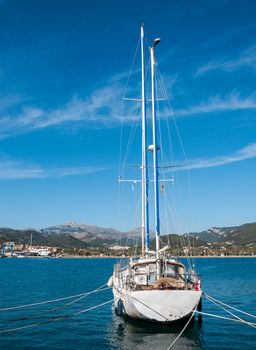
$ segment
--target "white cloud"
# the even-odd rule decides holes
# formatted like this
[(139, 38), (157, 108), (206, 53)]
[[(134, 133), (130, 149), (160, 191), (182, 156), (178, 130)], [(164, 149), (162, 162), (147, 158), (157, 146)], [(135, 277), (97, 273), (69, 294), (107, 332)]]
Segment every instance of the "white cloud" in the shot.
[(225, 165), (250, 159), (256, 158), (256, 143), (253, 143), (243, 148), (232, 154), (224, 156), (220, 156), (208, 159), (199, 159), (188, 161), (188, 164), (183, 167), (182, 167), (177, 168), (177, 170), (182, 169), (201, 169), (205, 168), (216, 167)]
[[(102, 86), (85, 98), (75, 96), (62, 107), (54, 109), (46, 109), (33, 105), (28, 106), (26, 100), (21, 101), (24, 105), (17, 113), (20, 97), (19, 95), (14, 96), (0, 97), (0, 113), (1, 111), (1, 105), (4, 110), (0, 115), (0, 139), (30, 132), (34, 130), (38, 130), (51, 127), (58, 127), (72, 124), (73, 128), (79, 127), (88, 128), (106, 128), (120, 126), (120, 122), (131, 124), (138, 119), (140, 105), (136, 103), (127, 102), (125, 114), (123, 113), (122, 106), (122, 99), (124, 92), (124, 88), (123, 77), (128, 73), (123, 73), (112, 77), (106, 82), (106, 86)], [(197, 105), (174, 111), (175, 116), (185, 116), (226, 111), (256, 109), (256, 98), (255, 93), (243, 99), (239, 94), (234, 92), (224, 97), (217, 95)], [(168, 90), (172, 90), (178, 79), (176, 76), (167, 79)], [(137, 98), (139, 97), (134, 90), (128, 90), (126, 95)], [(161, 117), (166, 118), (165, 113)], [(13, 112), (13, 105), (16, 107)]]
[(242, 67), (247, 67), (256, 68), (256, 47), (252, 47), (242, 52), (242, 53), (239, 58), (233, 59), (229, 59), (210, 61), (207, 63), (199, 67), (196, 71), (195, 76), (200, 76), (210, 71), (217, 70), (222, 70), (228, 72), (230, 72), (241, 68)]
[[(8, 159), (2, 157), (0, 164), (0, 180), (35, 179), (51, 178), (83, 175), (96, 172), (108, 170), (109, 167), (88, 166), (72, 167), (45, 166), (41, 166), (34, 164), (27, 164), (16, 160)], [(217, 167), (225, 165), (250, 159), (256, 158), (256, 143), (252, 143), (232, 154), (205, 159), (196, 159), (188, 160), (186, 164), (175, 169), (177, 171), (187, 169), (199, 169)]]
[(199, 114), (203, 114), (221, 112), (225, 111), (244, 110), (256, 109), (256, 98), (255, 93), (245, 98), (241, 98), (240, 94), (234, 92), (224, 97), (217, 95), (212, 97), (207, 101), (205, 101), (197, 105), (184, 109), (174, 111), (175, 115), (179, 116), (183, 116)]
[[(0, 139), (29, 132), (33, 130), (62, 125), (60, 124), (83, 122), (83, 127), (90, 127), (98, 125), (105, 127), (111, 127), (119, 124), (122, 119), (122, 109), (123, 85), (119, 81), (123, 78), (119, 75), (111, 78), (107, 85), (96, 90), (86, 98), (74, 97), (64, 106), (56, 109), (51, 109), (47, 110), (36, 106), (24, 106), (19, 113), (3, 112), (0, 121)], [(122, 121), (126, 123), (130, 123), (136, 119), (136, 104), (131, 104), (131, 110)], [(5, 100), (2, 100), (2, 104), (4, 104)], [(0, 107), (1, 107), (1, 97), (0, 99)]]
[(73, 167), (63, 167), (49, 166), (43, 167), (38, 165), (32, 164), (25, 164), (19, 161), (7, 159), (2, 159), (0, 163), (0, 180), (28, 179), (37, 179), (57, 177), (63, 177), (79, 175), (83, 175), (100, 171), (107, 170), (106, 167), (87, 166)]
[[(139, 104), (129, 102), (129, 112), (125, 113), (125, 117), (122, 116), (123, 112), (121, 107), (122, 91), (120, 86), (115, 85), (104, 87), (97, 90), (86, 99), (75, 97), (68, 103), (64, 107), (47, 111), (37, 107), (24, 107), (18, 115), (7, 114), (0, 119), (0, 139), (37, 130), (61, 125), (69, 123), (77, 124), (81, 125), (81, 121), (85, 128), (97, 127), (102, 128), (119, 126), (121, 121), (126, 124), (130, 124), (138, 118), (138, 112)], [(254, 94), (242, 99), (239, 93), (234, 92), (224, 97), (217, 95), (197, 105), (182, 109), (173, 110), (176, 116), (186, 116), (238, 110), (249, 110), (256, 109), (256, 96)], [(164, 112), (162, 118), (167, 117)], [(176, 79), (169, 83), (174, 84)]]

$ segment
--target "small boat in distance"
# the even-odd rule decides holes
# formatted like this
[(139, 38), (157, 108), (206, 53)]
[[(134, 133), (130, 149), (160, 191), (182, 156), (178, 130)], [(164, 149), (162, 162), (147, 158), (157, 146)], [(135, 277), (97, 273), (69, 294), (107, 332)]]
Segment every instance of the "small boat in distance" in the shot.
[[(202, 294), (200, 279), (192, 268), (188, 268), (176, 257), (167, 255), (170, 246), (161, 247), (160, 234), (160, 223), (159, 186), (159, 177), (158, 154), (161, 150), (161, 146), (158, 137), (155, 102), (155, 69), (156, 65), (155, 56), (155, 46), (161, 42), (159, 38), (155, 39), (153, 45), (149, 48), (150, 54), (151, 80), (151, 98), (146, 100), (151, 102), (152, 113), (152, 145), (147, 145), (147, 131), (145, 85), (144, 50), (144, 27), (142, 24), (141, 29), (141, 65), (142, 75), (141, 87), (142, 85), (141, 97), (142, 123), (142, 150), (141, 177), (141, 207), (142, 211), (141, 226), (141, 230), (142, 252), (140, 258), (132, 258), (122, 267), (120, 263), (115, 265), (113, 274), (109, 280), (108, 285), (113, 287), (114, 302), (116, 310), (119, 315), (124, 315), (134, 318), (162, 323), (177, 321), (188, 317), (194, 313), (196, 309), (200, 307)], [(150, 251), (149, 240), (149, 181), (152, 185), (154, 195), (153, 195), (155, 243), (155, 249)], [(147, 153), (149, 150), (152, 154), (153, 158), (153, 166), (148, 165)], [(148, 171), (149, 167), (154, 171), (150, 180)]]

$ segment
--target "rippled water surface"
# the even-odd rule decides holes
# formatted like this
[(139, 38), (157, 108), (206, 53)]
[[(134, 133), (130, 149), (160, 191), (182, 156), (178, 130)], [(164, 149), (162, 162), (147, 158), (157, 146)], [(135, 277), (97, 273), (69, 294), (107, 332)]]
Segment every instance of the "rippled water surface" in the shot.
[[(112, 304), (107, 304), (100, 308), (76, 316), (58, 319), (62, 316), (66, 316), (110, 300), (112, 296), (110, 289), (89, 296), (65, 307), (57, 310), (53, 308), (71, 301), (61, 301), (55, 304), (47, 304), (29, 308), (10, 311), (0, 312), (0, 331), (34, 325), (35, 327), (0, 334), (0, 349), (47, 349), (51, 350), (106, 349), (167, 349), (183, 327), (182, 323), (175, 326), (159, 326), (154, 324), (124, 320), (115, 315)], [(93, 290), (102, 285), (107, 281), (112, 272), (115, 259), (75, 259), (25, 258), (23, 259), (0, 259), (0, 308), (30, 303), (67, 296)], [(205, 292), (225, 302), (243, 310), (256, 314), (256, 258), (203, 258), (196, 260), (197, 269), (203, 278), (203, 287)], [(203, 316), (203, 321), (193, 320), (180, 339), (175, 345), (173, 349), (256, 349), (256, 329), (237, 323)], [(203, 311), (220, 315), (225, 314), (204, 298), (203, 303)]]

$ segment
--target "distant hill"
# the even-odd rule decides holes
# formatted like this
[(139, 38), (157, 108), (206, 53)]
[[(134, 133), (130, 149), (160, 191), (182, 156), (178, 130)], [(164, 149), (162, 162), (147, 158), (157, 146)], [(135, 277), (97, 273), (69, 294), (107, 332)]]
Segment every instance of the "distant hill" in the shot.
[[(29, 244), (31, 235), (33, 235), (33, 244), (37, 245), (56, 246), (62, 248), (75, 248), (100, 247), (109, 247), (116, 244), (133, 246), (135, 242), (137, 245), (141, 245), (140, 234), (140, 229), (135, 229), (130, 232), (125, 232), (119, 231), (113, 228), (107, 228), (84, 224), (72, 223), (53, 226), (39, 230), (30, 229), (22, 230), (16, 230), (9, 228), (0, 228), (0, 242), (7, 241), (13, 241), (17, 244)], [(170, 242), (173, 247), (178, 246), (183, 239), (183, 245), (187, 245), (193, 241), (193, 246), (197, 247), (212, 243), (223, 243), (228, 242), (231, 244), (244, 246), (250, 244), (256, 244), (256, 223), (248, 223), (240, 226), (224, 227), (213, 227), (198, 233), (191, 233), (182, 235), (174, 234), (163, 236), (160, 239), (165, 243)], [(154, 233), (150, 231), (151, 240), (151, 244), (154, 244)], [(189, 235), (190, 240), (187, 239)]]
[(231, 242), (235, 244), (243, 245), (252, 243), (256, 243), (256, 222), (244, 224), (240, 226), (226, 227), (213, 227), (205, 231), (198, 233), (191, 233), (189, 234), (203, 241), (212, 243), (217, 242), (217, 243), (224, 242)]
[(219, 227), (221, 228), (215, 227), (213, 227), (199, 233), (195, 232), (188, 234), (204, 241), (212, 243), (217, 242), (218, 242), (221, 240), (225, 241), (225, 240), (231, 231), (237, 227)]
[(77, 239), (70, 235), (65, 233), (61, 233), (58, 237), (54, 236), (47, 236), (43, 235), (40, 231), (30, 229), (28, 230), (16, 230), (8, 228), (0, 228), (0, 243), (7, 241), (13, 241), (17, 244), (24, 244), (28, 245), (30, 243), (31, 235), (33, 240), (33, 245), (45, 246), (65, 248), (85, 248), (89, 245)]
[[(53, 236), (58, 236), (61, 234), (68, 234), (84, 242), (93, 247), (109, 246), (117, 243), (121, 245), (127, 244), (128, 245), (133, 245), (134, 239), (138, 237), (140, 238), (140, 228), (134, 229), (129, 232), (125, 232), (119, 231), (113, 228), (100, 227), (91, 225), (75, 223), (76, 222), (71, 222), (63, 224), (49, 227), (41, 230), (41, 233), (46, 236), (52, 237)], [(154, 235), (151, 231), (150, 236)]]
[(229, 232), (226, 238), (226, 240), (235, 242), (241, 245), (256, 243), (256, 223), (249, 223), (242, 225), (231, 230)]
[(119, 236), (121, 238), (125, 236), (125, 233), (119, 231), (112, 228), (107, 228), (90, 225), (84, 224), (80, 224), (73, 222), (68, 223), (49, 227), (41, 230), (42, 234), (49, 237), (58, 236), (62, 234), (68, 234), (73, 237), (77, 239), (86, 243), (91, 244), (95, 246), (94, 241), (98, 241), (101, 246), (104, 242), (108, 241), (112, 241), (116, 242)]

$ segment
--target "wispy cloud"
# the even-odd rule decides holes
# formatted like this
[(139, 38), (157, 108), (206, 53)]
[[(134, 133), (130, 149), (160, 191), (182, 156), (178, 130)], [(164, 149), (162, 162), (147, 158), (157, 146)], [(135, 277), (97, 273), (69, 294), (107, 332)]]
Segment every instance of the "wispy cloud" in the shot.
[(220, 70), (224, 71), (229, 72), (239, 69), (243, 67), (247, 67), (256, 68), (256, 47), (254, 46), (242, 52), (242, 54), (238, 57), (234, 59), (226, 59), (210, 61), (198, 67), (195, 73), (195, 77), (200, 76), (207, 73), (207, 72), (215, 70)]
[[(121, 121), (127, 124), (133, 123), (138, 117), (138, 110), (139, 104), (133, 103), (129, 103), (129, 112), (123, 117), (122, 103), (121, 103), (124, 91), (124, 78), (129, 73), (123, 73), (112, 77), (106, 81), (106, 85), (97, 89), (86, 97), (75, 96), (63, 106), (53, 109), (48, 109), (34, 105), (28, 105), (28, 98), (26, 101), (21, 95), (7, 96), (0, 96), (0, 139), (7, 138), (13, 136), (51, 127), (64, 127), (72, 124), (72, 129), (82, 125), (85, 128), (107, 128), (119, 126)], [(174, 111), (175, 115), (180, 116), (188, 116), (198, 114), (203, 114), (226, 111), (256, 109), (256, 96), (255, 94), (242, 98), (239, 93), (234, 92), (224, 97), (217, 95), (210, 98), (196, 105)], [(173, 90), (178, 80), (177, 76), (165, 78), (168, 86), (168, 90)], [(127, 95), (133, 97), (139, 97), (137, 90), (127, 90)]]
[(7, 159), (2, 159), (0, 163), (0, 180), (30, 179), (38, 179), (59, 177), (63, 177), (79, 175), (83, 175), (96, 172), (106, 170), (109, 168), (102, 166), (103, 167), (90, 166), (70, 167), (42, 166), (37, 165), (33, 164), (27, 164), (19, 161)]
[(188, 161), (188, 164), (181, 167), (177, 168), (177, 170), (184, 169), (201, 169), (206, 168), (217, 167), (229, 164), (246, 160), (256, 158), (256, 143), (252, 143), (245, 147), (232, 154), (205, 159), (196, 159)]
[[(98, 126), (111, 127), (119, 124), (122, 119), (125, 123), (130, 123), (136, 119), (136, 111), (137, 107), (132, 103), (130, 113), (123, 119), (121, 103), (123, 94), (123, 85), (119, 81), (123, 79), (123, 75), (112, 77), (105, 86), (97, 89), (90, 95), (85, 98), (75, 96), (65, 105), (56, 109), (46, 109), (36, 106), (30, 106), (24, 105), (18, 114), (10, 111), (6, 111), (0, 115), (0, 139), (6, 138), (11, 136), (25, 133), (40, 129), (57, 126), (62, 124), (82, 122), (84, 127), (94, 127)], [(10, 96), (9, 99), (5, 98), (0, 99), (0, 113), (2, 105), (5, 110), (11, 102)]]
[(10, 109), (18, 104), (22, 103), (27, 100), (20, 94), (15, 94), (11, 95), (0, 95), (0, 113), (4, 112), (6, 110)]
[[(130, 124), (138, 118), (138, 104), (130, 103), (129, 106), (130, 112), (126, 113), (124, 118), (120, 103), (123, 91), (120, 86), (113, 85), (101, 88), (96, 91), (86, 99), (75, 97), (62, 108), (50, 110), (48, 111), (38, 107), (24, 107), (18, 115), (10, 114), (4, 115), (0, 120), (0, 139), (45, 128), (62, 126), (69, 123), (81, 125), (82, 122), (84, 128), (90, 128), (94, 127), (105, 128), (120, 126), (121, 119), (125, 124)], [(182, 116), (199, 115), (219, 112), (239, 110), (249, 110), (256, 109), (256, 98), (255, 93), (243, 99), (238, 92), (234, 92), (224, 97), (217, 95), (209, 98), (208, 100), (196, 105), (181, 109), (174, 110), (175, 116)], [(175, 78), (170, 84), (174, 84), (176, 80)]]
[(255, 93), (245, 98), (241, 98), (240, 93), (234, 92), (224, 97), (224, 98), (218, 95), (214, 96), (203, 102), (197, 105), (189, 107), (185, 109), (181, 109), (174, 111), (175, 115), (180, 116), (186, 116), (198, 114), (198, 115), (203, 114), (214, 113), (226, 111), (243, 110), (249, 110), (256, 109), (256, 98)]

